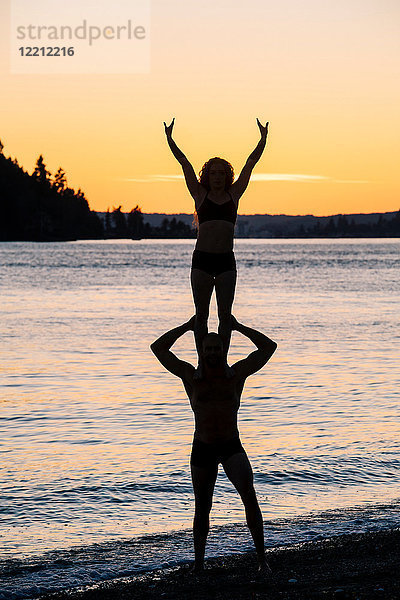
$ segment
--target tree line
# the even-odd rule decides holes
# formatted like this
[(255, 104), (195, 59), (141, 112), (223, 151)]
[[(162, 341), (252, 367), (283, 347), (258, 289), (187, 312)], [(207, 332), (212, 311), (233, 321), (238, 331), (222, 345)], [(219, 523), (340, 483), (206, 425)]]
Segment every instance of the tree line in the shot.
[(163, 219), (160, 226), (152, 226), (145, 221), (140, 207), (137, 204), (127, 215), (123, 213), (120, 206), (111, 211), (108, 209), (105, 215), (104, 224), (104, 237), (109, 238), (130, 238), (134, 239), (151, 238), (193, 238), (197, 235), (194, 229), (182, 221), (175, 218), (169, 219), (167, 217)]
[(17, 159), (5, 158), (3, 151), (4, 146), (0, 140), (0, 240), (7, 241), (11, 240), (34, 241), (65, 240), (97, 238), (103, 237), (103, 229), (101, 221), (96, 213), (90, 210), (88, 203), (83, 192), (80, 188), (76, 191), (68, 186), (65, 171), (60, 167), (53, 176), (47, 169), (42, 154), (38, 157), (34, 171), (31, 175), (20, 166)]
[[(106, 212), (103, 220), (96, 212), (90, 210), (88, 202), (81, 188), (76, 191), (67, 185), (66, 172), (60, 166), (54, 176), (47, 168), (42, 154), (38, 157), (34, 170), (31, 175), (20, 166), (17, 159), (6, 158), (3, 152), (4, 147), (0, 140), (0, 241), (50, 241), (84, 239), (125, 238), (139, 239), (144, 238), (196, 238), (196, 229), (174, 217), (169, 220), (166, 216), (158, 227), (145, 222), (141, 209), (138, 204), (127, 214), (123, 213), (121, 205)], [(295, 231), (275, 230), (274, 237), (400, 237), (400, 210), (391, 218), (380, 215), (376, 222), (358, 223), (344, 215), (324, 221), (319, 220), (307, 227), (302, 224)]]
[(308, 227), (301, 225), (292, 237), (318, 237), (400, 237), (400, 210), (390, 218), (380, 215), (376, 222), (356, 223), (354, 218), (348, 219), (346, 215), (339, 215), (336, 220), (332, 217), (323, 225), (319, 219), (312, 226)]
[(152, 227), (149, 223), (145, 223), (141, 209), (137, 204), (127, 215), (121, 211), (121, 206), (108, 210), (103, 221), (96, 212), (91, 210), (83, 192), (80, 188), (76, 191), (67, 185), (66, 172), (60, 167), (53, 176), (47, 168), (42, 154), (38, 158), (32, 175), (21, 167), (16, 158), (6, 157), (3, 152), (4, 146), (0, 140), (0, 241), (57, 241), (81, 239), (124, 238), (156, 238), (160, 237), (173, 238), (195, 237), (195, 230), (180, 220), (165, 218), (159, 227)]

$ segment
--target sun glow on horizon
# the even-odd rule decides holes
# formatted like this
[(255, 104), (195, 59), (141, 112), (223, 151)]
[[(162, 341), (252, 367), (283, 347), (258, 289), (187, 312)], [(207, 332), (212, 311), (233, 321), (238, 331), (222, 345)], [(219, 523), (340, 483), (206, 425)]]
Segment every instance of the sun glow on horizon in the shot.
[(256, 117), (270, 123), (267, 146), (240, 204), (245, 214), (311, 214), (320, 215), (398, 211), (400, 201), (398, 158), (400, 151), (400, 83), (398, 73), (400, 5), (386, 0), (350, 0), (345, 3), (327, 5), (314, 0), (307, 0), (300, 6), (296, 0), (285, 0), (280, 4), (251, 0), (245, 5), (205, 0), (201, 7), (174, 0), (167, 4), (153, 0), (151, 28), (151, 72), (136, 74), (38, 75), (14, 75), (9, 72), (8, 47), (10, 13), (7, 3), (0, 4), (0, 29), (3, 120), (0, 135), (6, 154), (15, 157), (30, 174), (40, 153), (53, 176), (60, 166), (64, 169), (70, 187), (83, 190), (91, 208), (100, 212), (121, 204), (127, 212), (138, 204), (143, 212), (192, 213), (193, 202), (183, 180), (183, 176), (166, 143), (163, 124), (175, 117), (174, 138), (197, 172), (210, 156), (224, 156), (234, 165), (236, 178), (259, 138)]

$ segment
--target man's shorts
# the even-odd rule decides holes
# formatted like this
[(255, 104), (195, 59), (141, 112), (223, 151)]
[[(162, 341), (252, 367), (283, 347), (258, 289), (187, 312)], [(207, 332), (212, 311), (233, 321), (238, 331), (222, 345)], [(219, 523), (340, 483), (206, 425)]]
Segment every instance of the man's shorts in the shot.
[(197, 439), (193, 440), (190, 464), (197, 467), (208, 468), (217, 467), (219, 463), (223, 463), (235, 454), (240, 453), (246, 454), (239, 437), (226, 441), (211, 443), (205, 443)]

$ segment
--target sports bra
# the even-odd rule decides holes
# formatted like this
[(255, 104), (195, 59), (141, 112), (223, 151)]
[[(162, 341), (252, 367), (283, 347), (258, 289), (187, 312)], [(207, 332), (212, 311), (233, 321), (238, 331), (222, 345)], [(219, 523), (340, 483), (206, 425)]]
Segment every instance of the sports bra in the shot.
[(217, 204), (208, 198), (208, 191), (206, 196), (197, 211), (198, 221), (199, 225), (207, 221), (216, 220), (223, 220), (235, 224), (237, 216), (237, 208), (230, 193), (228, 192), (231, 199), (221, 204)]

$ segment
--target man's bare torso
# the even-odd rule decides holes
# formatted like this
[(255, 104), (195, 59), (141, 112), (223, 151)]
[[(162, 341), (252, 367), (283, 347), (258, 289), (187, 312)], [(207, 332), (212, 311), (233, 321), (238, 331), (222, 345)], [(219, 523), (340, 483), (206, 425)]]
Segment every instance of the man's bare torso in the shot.
[(195, 417), (195, 428), (194, 437), (206, 443), (211, 443), (233, 439), (239, 435), (237, 424), (237, 415), (244, 383), (243, 379), (235, 375), (229, 378), (226, 376), (196, 379), (193, 375), (189, 381), (184, 381), (184, 385), (190, 401)]

